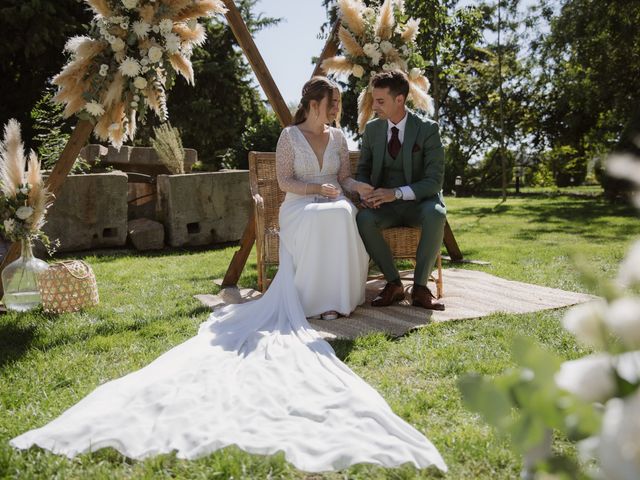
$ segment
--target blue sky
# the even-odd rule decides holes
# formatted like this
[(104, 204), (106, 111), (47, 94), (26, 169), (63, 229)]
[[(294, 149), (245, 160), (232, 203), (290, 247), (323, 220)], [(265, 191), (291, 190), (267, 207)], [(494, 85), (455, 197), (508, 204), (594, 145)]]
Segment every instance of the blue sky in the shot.
[[(320, 27), (326, 20), (326, 12), (322, 5), (320, 0), (260, 0), (256, 6), (255, 11), (271, 17), (283, 18), (279, 25), (267, 28), (255, 35), (254, 40), (286, 103), (295, 103), (299, 101), (302, 85), (310, 78), (314, 68), (310, 61), (313, 56), (319, 56), (326, 41), (317, 37), (320, 32)], [(264, 94), (260, 88), (263, 99)], [(255, 84), (259, 85), (256, 79)]]

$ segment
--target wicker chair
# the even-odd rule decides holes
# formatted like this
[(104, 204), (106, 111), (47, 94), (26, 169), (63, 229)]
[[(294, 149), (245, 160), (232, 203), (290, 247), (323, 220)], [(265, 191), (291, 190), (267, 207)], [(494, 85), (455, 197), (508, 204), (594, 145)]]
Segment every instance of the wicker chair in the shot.
[[(252, 152), (249, 155), (250, 187), (255, 209), (258, 285), (259, 291), (265, 291), (270, 281), (267, 275), (267, 268), (278, 264), (279, 239), (278, 235), (279, 227), (278, 219), (279, 208), (286, 194), (279, 189), (276, 175), (275, 158), (275, 152)], [(395, 259), (406, 259), (413, 260), (415, 266), (415, 253), (420, 236), (420, 229), (409, 227), (396, 227), (383, 230), (383, 236), (388, 243)], [(437, 288), (437, 298), (441, 298), (443, 294), (442, 269), (441, 256), (439, 252), (436, 264), (438, 275), (434, 278)], [(353, 172), (359, 157), (359, 152), (349, 152)]]

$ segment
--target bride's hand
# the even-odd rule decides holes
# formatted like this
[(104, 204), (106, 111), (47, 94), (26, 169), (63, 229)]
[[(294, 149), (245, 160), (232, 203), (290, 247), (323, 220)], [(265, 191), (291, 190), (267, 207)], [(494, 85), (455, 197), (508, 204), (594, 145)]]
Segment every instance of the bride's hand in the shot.
[(373, 192), (374, 188), (374, 187), (368, 184), (363, 182), (359, 182), (355, 188), (356, 192), (360, 195), (361, 198), (364, 198)]
[(334, 186), (333, 184), (327, 183), (326, 184), (322, 184), (320, 188), (320, 194), (326, 197), (330, 198), (334, 198), (338, 197), (341, 193), (339, 189)]

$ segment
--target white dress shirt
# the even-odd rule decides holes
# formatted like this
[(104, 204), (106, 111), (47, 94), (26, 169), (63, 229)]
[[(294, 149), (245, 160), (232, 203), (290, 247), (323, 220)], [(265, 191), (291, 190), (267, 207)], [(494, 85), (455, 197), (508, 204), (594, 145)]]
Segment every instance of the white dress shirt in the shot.
[[(403, 142), (405, 129), (408, 116), (408, 114), (406, 111), (404, 117), (396, 125), (388, 118), (387, 143), (388, 144), (391, 138), (392, 134), (391, 127), (395, 127), (399, 129), (398, 136), (401, 144), (401, 146)], [(416, 200), (415, 194), (412, 189), (408, 186), (402, 186), (398, 188), (402, 191), (403, 196), (402, 200)]]

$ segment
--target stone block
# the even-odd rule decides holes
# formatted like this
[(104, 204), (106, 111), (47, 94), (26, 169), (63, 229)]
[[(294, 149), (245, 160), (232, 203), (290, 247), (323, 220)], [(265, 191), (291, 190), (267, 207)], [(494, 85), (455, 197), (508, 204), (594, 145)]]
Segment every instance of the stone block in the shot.
[(109, 173), (70, 175), (66, 178), (58, 195), (48, 212), (44, 230), (52, 241), (58, 238), (61, 244), (57, 251), (73, 251), (107, 247), (116, 247), (125, 245), (127, 234), (127, 174), (115, 171)]
[(249, 186), (248, 170), (236, 170), (235, 171), (213, 172), (179, 175), (161, 175), (157, 177), (158, 210), (164, 224), (168, 244), (175, 247), (205, 245), (239, 240), (247, 223), (252, 203)]
[(128, 226), (128, 231), (129, 237), (135, 248), (140, 251), (149, 250), (162, 249), (164, 246), (164, 235), (165, 237), (164, 227), (161, 223), (145, 218), (130, 220)]
[[(156, 152), (152, 147), (137, 147), (123, 146), (119, 151), (112, 147), (107, 147), (97, 144), (86, 145), (81, 151), (79, 155), (92, 165), (98, 162), (103, 166), (110, 166), (126, 172), (130, 172), (141, 173), (154, 176), (171, 173), (161, 161)], [(197, 160), (197, 151), (193, 149), (185, 148), (185, 161), (184, 163), (185, 173), (191, 172), (192, 166)]]

